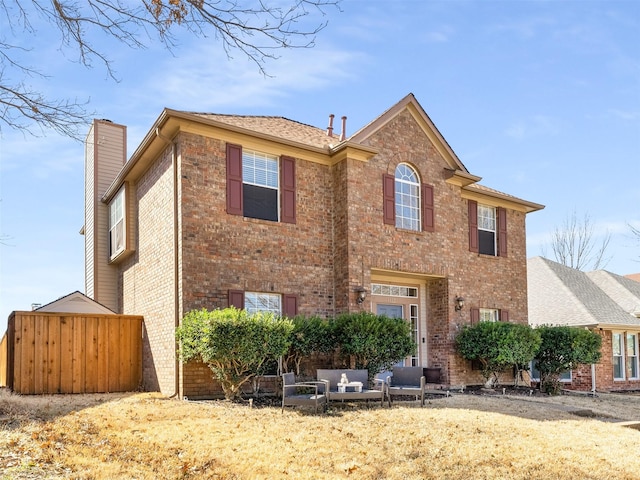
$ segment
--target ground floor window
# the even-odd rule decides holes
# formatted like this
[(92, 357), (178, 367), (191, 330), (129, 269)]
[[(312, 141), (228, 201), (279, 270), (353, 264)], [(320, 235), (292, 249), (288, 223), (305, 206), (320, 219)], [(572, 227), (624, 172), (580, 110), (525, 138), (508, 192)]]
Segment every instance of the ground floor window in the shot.
[(627, 374), (629, 379), (638, 379), (638, 345), (637, 341), (638, 339), (636, 333), (627, 333), (626, 341), (627, 361)]
[(281, 316), (281, 295), (277, 294), (252, 292), (245, 292), (244, 303), (245, 308), (248, 313), (265, 312), (271, 312), (278, 316)]
[[(539, 382), (541, 380), (540, 373), (539, 369), (535, 360), (530, 363), (530, 372), (531, 380)], [(571, 370), (560, 373), (560, 382), (572, 382)]]
[(612, 360), (613, 368), (613, 374), (614, 380), (624, 380), (625, 377), (624, 372), (624, 337), (622, 333), (613, 332), (612, 337), (612, 348), (613, 356)]
[(488, 309), (480, 308), (479, 311), (480, 316), (479, 320), (482, 322), (487, 321), (491, 322), (495, 322), (499, 321), (499, 310), (497, 309)]

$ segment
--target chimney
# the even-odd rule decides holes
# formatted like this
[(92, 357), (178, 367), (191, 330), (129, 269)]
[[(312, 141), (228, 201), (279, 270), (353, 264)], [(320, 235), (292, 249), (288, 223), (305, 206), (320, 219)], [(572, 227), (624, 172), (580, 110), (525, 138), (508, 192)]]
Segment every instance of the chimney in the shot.
[(341, 118), (342, 122), (342, 128), (340, 137), (340, 141), (344, 141), (346, 137), (346, 121), (347, 117), (346, 116), (342, 116)]
[(333, 126), (334, 114), (330, 114), (329, 117), (329, 125), (327, 129), (327, 136), (329, 137), (333, 137)]
[(89, 297), (114, 311), (118, 311), (117, 287), (118, 283), (117, 268), (109, 264), (109, 207), (100, 200), (126, 162), (126, 127), (107, 120), (95, 119), (92, 124), (85, 141), (85, 216), (83, 229), (85, 245), (85, 293)]

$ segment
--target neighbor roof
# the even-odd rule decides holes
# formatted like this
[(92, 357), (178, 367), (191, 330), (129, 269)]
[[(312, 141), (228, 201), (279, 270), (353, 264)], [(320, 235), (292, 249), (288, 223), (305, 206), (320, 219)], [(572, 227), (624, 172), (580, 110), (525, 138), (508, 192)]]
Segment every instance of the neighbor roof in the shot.
[(36, 309), (36, 311), (46, 312), (69, 313), (84, 313), (107, 314), (111, 314), (115, 313), (103, 305), (88, 297), (79, 291), (75, 291), (58, 299)]
[[(640, 304), (640, 293), (629, 289), (619, 281), (620, 276), (604, 271), (587, 273), (565, 266), (542, 257), (534, 257), (527, 260), (529, 324), (536, 325), (543, 324), (594, 327), (632, 326), (640, 327), (640, 319), (634, 315), (633, 298)], [(602, 284), (608, 284), (603, 289)]]
[(587, 276), (603, 290), (610, 297), (627, 312), (630, 312), (640, 318), (640, 282), (603, 270), (598, 271), (588, 272)]

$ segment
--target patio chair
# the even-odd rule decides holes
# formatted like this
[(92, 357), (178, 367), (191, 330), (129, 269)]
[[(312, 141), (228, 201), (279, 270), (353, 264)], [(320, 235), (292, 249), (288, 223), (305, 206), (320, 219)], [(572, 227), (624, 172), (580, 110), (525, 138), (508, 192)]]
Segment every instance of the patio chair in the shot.
[(393, 396), (415, 396), (417, 401), (419, 398), (421, 406), (424, 406), (425, 388), (426, 383), (422, 367), (394, 367), (391, 375), (387, 377), (387, 393), (390, 406)]
[(282, 375), (283, 388), (282, 395), (282, 412), (285, 406), (313, 406), (316, 414), (319, 406), (326, 408), (327, 401), (327, 397), (324, 393), (324, 384), (321, 382), (295, 382), (295, 373), (286, 373)]

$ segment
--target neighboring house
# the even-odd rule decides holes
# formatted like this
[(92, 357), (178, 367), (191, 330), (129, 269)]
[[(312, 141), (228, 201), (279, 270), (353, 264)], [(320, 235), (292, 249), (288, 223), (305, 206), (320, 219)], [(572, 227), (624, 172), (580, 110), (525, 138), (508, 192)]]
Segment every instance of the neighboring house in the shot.
[(73, 292), (45, 305), (38, 307), (33, 311), (50, 312), (80, 313), (103, 314), (114, 314), (114, 312), (78, 291)]
[(640, 282), (640, 273), (634, 273), (636, 274), (631, 274), (625, 275), (625, 277), (633, 280), (636, 281)]
[(326, 130), (279, 117), (193, 113), (164, 109), (130, 159), (125, 163), (126, 127), (97, 119), (88, 134), (86, 148), (86, 212), (85, 225), (87, 294), (117, 312), (144, 315), (144, 388), (170, 394), (205, 397), (218, 392), (207, 367), (194, 363), (181, 366), (176, 353), (175, 330), (186, 312), (204, 307), (211, 309), (232, 305), (250, 310), (270, 310), (286, 315), (328, 315), (365, 310), (404, 318), (411, 323), (419, 349), (407, 364), (441, 369), (443, 384), (482, 384), (482, 376), (454, 352), (454, 339), (462, 325), (483, 319), (527, 323), (525, 217), (543, 206), (477, 184), (481, 178), (470, 173), (439, 132), (412, 94), (348, 138), (344, 116), (340, 135), (333, 133), (333, 114)]
[(640, 283), (625, 277), (603, 270), (584, 272), (571, 268), (541, 257), (536, 257), (528, 259), (528, 284), (529, 324), (534, 325), (563, 325), (587, 328), (602, 336), (602, 358), (598, 365), (580, 367), (566, 377), (567, 387), (583, 390), (636, 390), (640, 388), (639, 346), (640, 326)]

